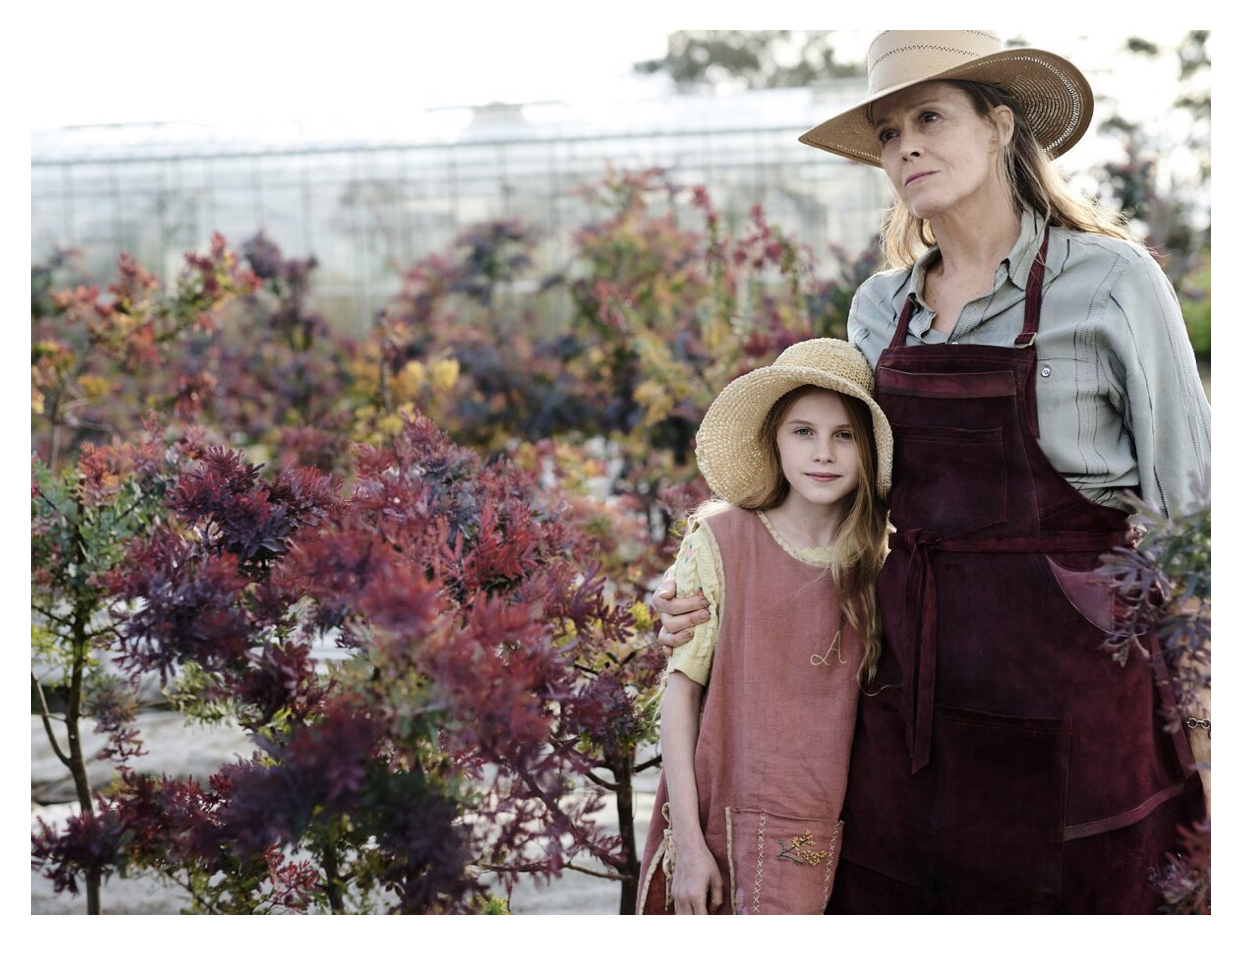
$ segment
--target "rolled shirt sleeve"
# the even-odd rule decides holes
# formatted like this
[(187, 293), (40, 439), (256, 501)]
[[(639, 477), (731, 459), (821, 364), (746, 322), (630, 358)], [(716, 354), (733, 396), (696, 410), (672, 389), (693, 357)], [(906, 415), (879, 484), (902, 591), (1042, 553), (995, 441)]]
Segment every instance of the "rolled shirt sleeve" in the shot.
[(1141, 496), (1168, 514), (1183, 513), (1196, 499), (1196, 482), (1206, 478), (1210, 464), (1210, 408), (1203, 389), (1176, 295), (1167, 277), (1148, 253), (1136, 249), (1110, 292), (1110, 306), (1116, 312), (1106, 324), (1111, 354), (1115, 357), (1114, 371), (1121, 383), (1118, 409), (1133, 440)]

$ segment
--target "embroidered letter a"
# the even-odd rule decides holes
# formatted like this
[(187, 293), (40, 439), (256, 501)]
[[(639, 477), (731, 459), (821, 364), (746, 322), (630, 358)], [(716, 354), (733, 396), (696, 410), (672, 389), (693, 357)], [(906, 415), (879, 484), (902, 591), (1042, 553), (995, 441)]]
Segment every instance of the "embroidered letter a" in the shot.
[(838, 630), (828, 650), (823, 654), (811, 654), (810, 661), (812, 665), (829, 665), (829, 657), (835, 653), (837, 661), (842, 664), (848, 662), (843, 659), (840, 648), (841, 638), (841, 631)]

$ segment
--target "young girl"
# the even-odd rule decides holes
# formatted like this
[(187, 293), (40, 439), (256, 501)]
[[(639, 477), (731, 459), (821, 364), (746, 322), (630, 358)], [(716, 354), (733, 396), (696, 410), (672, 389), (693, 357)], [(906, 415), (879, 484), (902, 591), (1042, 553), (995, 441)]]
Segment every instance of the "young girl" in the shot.
[(740, 377), (727, 386), (709, 408), (697, 437), (697, 462), (716, 498), (692, 515), (675, 567), (678, 592), (704, 591), (712, 616), (671, 656), (662, 712), (663, 772), (640, 878), (639, 913), (822, 913), (830, 894), (842, 833), (839, 817), (845, 788), (859, 682), (874, 671), (879, 647), (874, 581), (884, 556), (893, 435), (871, 395), (872, 375), (863, 356), (844, 340), (814, 339), (791, 346), (771, 365)]

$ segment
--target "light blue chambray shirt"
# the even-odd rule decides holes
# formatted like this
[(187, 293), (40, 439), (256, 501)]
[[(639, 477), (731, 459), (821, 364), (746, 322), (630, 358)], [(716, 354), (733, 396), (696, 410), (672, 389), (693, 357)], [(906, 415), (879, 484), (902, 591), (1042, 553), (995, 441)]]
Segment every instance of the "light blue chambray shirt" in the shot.
[[(1049, 243), (1040, 329), (1035, 343), (1040, 446), (1056, 469), (1079, 491), (1095, 502), (1114, 506), (1121, 490), (1132, 489), (1167, 512), (1183, 509), (1193, 499), (1192, 474), (1207, 475), (1210, 464), (1210, 413), (1173, 287), (1147, 251), (1113, 238), (1053, 227)], [(911, 269), (881, 272), (867, 280), (855, 294), (848, 321), (848, 336), (873, 367), (891, 339), (906, 298), (913, 292), (916, 303), (905, 344), (964, 343), (1011, 346), (1023, 325), (1025, 285), (1042, 237), (1042, 224), (1028, 208), (1022, 216), (1020, 236), (1010, 253), (997, 267), (991, 292), (966, 304), (948, 336), (930, 328), (935, 314), (922, 298), (926, 270), (940, 257), (933, 247)]]

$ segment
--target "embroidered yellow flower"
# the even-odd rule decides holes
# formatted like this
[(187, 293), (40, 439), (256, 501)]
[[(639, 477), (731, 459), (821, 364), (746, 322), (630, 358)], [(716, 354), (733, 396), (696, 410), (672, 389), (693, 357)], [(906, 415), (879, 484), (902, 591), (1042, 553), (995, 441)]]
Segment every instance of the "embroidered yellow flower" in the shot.
[(815, 841), (808, 829), (804, 834), (793, 838), (790, 844), (786, 846), (784, 839), (777, 839), (782, 849), (776, 860), (816, 867), (829, 855), (827, 850), (814, 851), (808, 850), (815, 847)]

